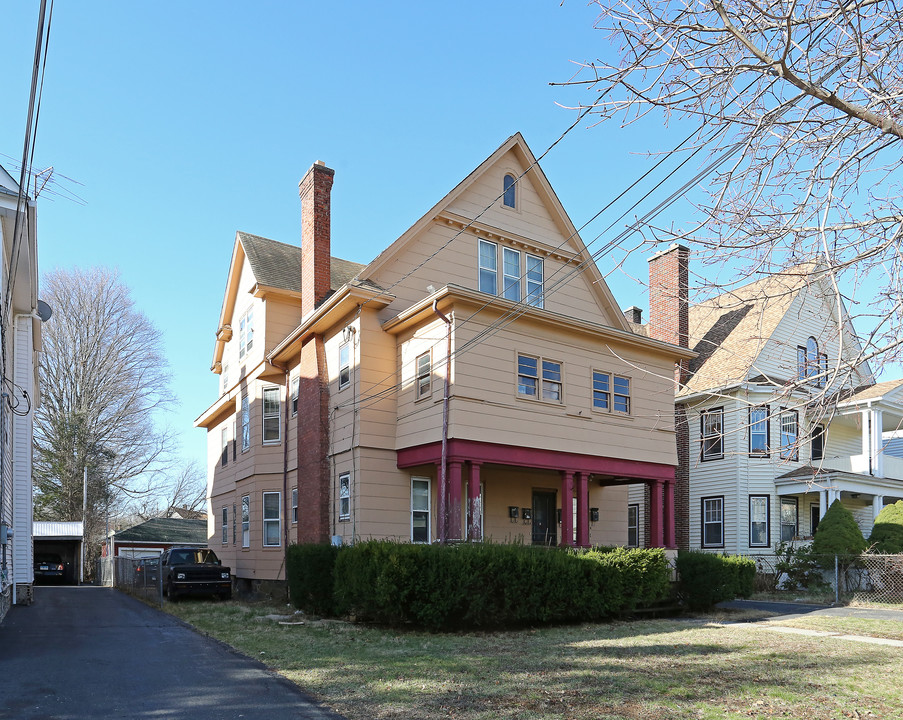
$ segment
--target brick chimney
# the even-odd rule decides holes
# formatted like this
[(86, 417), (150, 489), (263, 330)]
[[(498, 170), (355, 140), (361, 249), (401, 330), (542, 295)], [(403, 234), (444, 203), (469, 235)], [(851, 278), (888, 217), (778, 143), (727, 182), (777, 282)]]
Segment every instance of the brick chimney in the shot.
[[(649, 293), (650, 313), (647, 328), (649, 337), (684, 347), (689, 347), (689, 250), (686, 246), (674, 244), (649, 259)], [(689, 428), (686, 406), (681, 403), (675, 403), (675, 436), (677, 460), (673, 498), (673, 533), (677, 548), (689, 549)], [(689, 365), (687, 359), (675, 363), (675, 389), (681, 387), (689, 378)], [(646, 487), (647, 518), (649, 511), (650, 488)]]
[(298, 185), (302, 208), (302, 265), (301, 270), (302, 316), (305, 316), (318, 306), (329, 294), (331, 289), (331, 271), (330, 267), (331, 243), (331, 214), (330, 205), (331, 189), (334, 178), (334, 170), (329, 168), (321, 161), (316, 161)]
[(639, 325), (642, 324), (642, 310), (636, 306), (632, 306), (622, 311), (625, 317), (630, 323)]
[(674, 244), (667, 249), (656, 254), (649, 259), (649, 299), (650, 311), (648, 327), (649, 337), (684, 347), (688, 347), (689, 309), (688, 267), (689, 263), (689, 249), (684, 245)]

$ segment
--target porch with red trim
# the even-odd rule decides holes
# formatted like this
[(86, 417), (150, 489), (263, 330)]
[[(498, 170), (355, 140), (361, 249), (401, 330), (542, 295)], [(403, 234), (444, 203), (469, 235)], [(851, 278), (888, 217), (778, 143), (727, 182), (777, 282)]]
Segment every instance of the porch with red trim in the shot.
[[(643, 483), (650, 487), (650, 546), (675, 548), (674, 498), (675, 466), (636, 460), (631, 460), (450, 438), (447, 442), (447, 473), (441, 473), (442, 443), (436, 442), (397, 450), (397, 467), (403, 469), (431, 465), (436, 467), (439, 515), (437, 524), (439, 541), (482, 540), (482, 509), (480, 501), (480, 477), (483, 464), (559, 471), (561, 479), (561, 545), (589, 546), (589, 487), (592, 482), (604, 486)], [(466, 518), (461, 518), (462, 490), (465, 467), (467, 471), (466, 491), (467, 495)], [(577, 502), (576, 519), (572, 508), (575, 491)], [(576, 520), (576, 543), (572, 540)], [(442, 477), (449, 478), (443, 486)]]

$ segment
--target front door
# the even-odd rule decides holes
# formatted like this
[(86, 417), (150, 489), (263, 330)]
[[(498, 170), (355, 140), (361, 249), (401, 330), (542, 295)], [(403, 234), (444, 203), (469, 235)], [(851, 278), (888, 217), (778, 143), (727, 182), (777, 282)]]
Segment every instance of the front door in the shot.
[(557, 540), (556, 493), (547, 491), (533, 491), (532, 531), (532, 543), (537, 545), (556, 546)]

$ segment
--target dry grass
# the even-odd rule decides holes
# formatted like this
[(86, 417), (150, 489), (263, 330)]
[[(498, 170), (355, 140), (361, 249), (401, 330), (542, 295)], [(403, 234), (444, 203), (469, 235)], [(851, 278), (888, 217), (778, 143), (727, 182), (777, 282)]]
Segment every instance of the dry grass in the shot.
[(379, 718), (487, 720), (491, 718), (573, 720), (695, 718), (795, 718), (799, 720), (838, 718), (903, 718), (903, 686), (894, 679), (903, 675), (903, 649), (821, 637), (789, 636), (767, 631), (757, 623), (733, 623), (744, 616), (724, 616), (732, 624), (722, 625), (706, 620), (651, 620), (628, 623), (596, 624), (496, 633), (429, 634), (353, 625), (334, 621), (308, 621), (303, 625), (283, 625), (268, 614), (289, 613), (289, 609), (226, 603), (188, 602), (165, 608), (248, 655), (257, 658), (351, 720)]

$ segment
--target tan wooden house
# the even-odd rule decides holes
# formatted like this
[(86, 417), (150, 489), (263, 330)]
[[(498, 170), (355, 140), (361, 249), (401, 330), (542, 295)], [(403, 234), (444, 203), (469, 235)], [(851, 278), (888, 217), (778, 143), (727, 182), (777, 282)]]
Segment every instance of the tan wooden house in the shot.
[(219, 397), (195, 422), (208, 430), (208, 500), (210, 545), (242, 581), (282, 580), (286, 545), (296, 542), (350, 543), (375, 537), (417, 542), (492, 540), (556, 545), (625, 544), (627, 540), (627, 485), (639, 482), (649, 487), (653, 545), (674, 546), (674, 366), (694, 354), (669, 343), (633, 333), (592, 258), (521, 135), (510, 138), (366, 267), (330, 256), (330, 196), (335, 172), (321, 163), (314, 164), (301, 182), (302, 248), (238, 232), (216, 336), (212, 370), (221, 377)]

